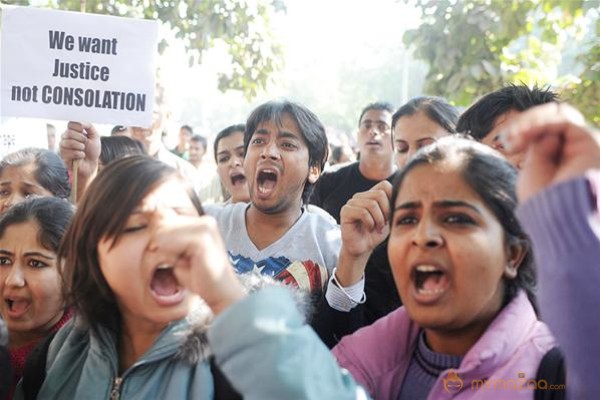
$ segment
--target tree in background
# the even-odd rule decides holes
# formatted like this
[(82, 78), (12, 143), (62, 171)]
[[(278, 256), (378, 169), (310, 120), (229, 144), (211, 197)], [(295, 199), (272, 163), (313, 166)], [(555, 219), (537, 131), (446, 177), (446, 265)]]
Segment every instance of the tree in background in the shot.
[(404, 43), (415, 48), (415, 58), (423, 60), (430, 66), (426, 79), (424, 92), (446, 97), (458, 105), (467, 106), (480, 96), (509, 83), (549, 85), (560, 92), (561, 98), (573, 104), (583, 112), (590, 121), (600, 124), (600, 0), (416, 0), (416, 6), (421, 9), (423, 21), (419, 28), (407, 31), (404, 36)]
[[(59, 9), (137, 18), (159, 20), (173, 30), (177, 38), (183, 40), (189, 55), (189, 65), (201, 62), (203, 52), (219, 42), (224, 43), (231, 58), (231, 70), (219, 74), (219, 90), (224, 91), (230, 89), (241, 90), (249, 101), (268, 85), (271, 75), (282, 68), (282, 49), (272, 33), (271, 18), (274, 13), (285, 11), (283, 0), (190, 0), (172, 1), (150, 0), (49, 0), (46, 6)], [(21, 5), (29, 5), (33, 1), (27, 0), (15, 0), (2, 3)], [(158, 44), (161, 53), (168, 44), (164, 39)]]

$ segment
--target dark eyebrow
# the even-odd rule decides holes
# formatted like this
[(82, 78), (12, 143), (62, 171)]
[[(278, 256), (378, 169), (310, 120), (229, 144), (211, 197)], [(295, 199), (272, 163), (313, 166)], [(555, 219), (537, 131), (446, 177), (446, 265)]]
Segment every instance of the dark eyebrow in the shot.
[(464, 207), (471, 209), (479, 214), (481, 214), (480, 210), (476, 207), (473, 205), (463, 201), (457, 200), (445, 200), (437, 202), (433, 203), (436, 207), (443, 208)]
[(44, 254), (39, 252), (27, 252), (23, 254), (26, 256), (33, 256), (45, 258), (49, 260), (54, 260), (55, 258)]
[(297, 135), (287, 131), (280, 131), (278, 135), (279, 138), (288, 138), (297, 140), (301, 140), (300, 139)]
[[(443, 208), (464, 207), (471, 209), (479, 214), (481, 214), (480, 210), (476, 207), (466, 202), (458, 200), (444, 200), (442, 201), (434, 202), (434, 206), (439, 208)], [(400, 205), (394, 209), (394, 211), (401, 210), (410, 210), (417, 209), (422, 207), (422, 203), (418, 201), (414, 201), (412, 202), (408, 202)]]
[(422, 206), (421, 202), (414, 201), (412, 202), (408, 202), (400, 205), (394, 209), (394, 211), (399, 210), (408, 210), (417, 209), (421, 207)]
[(269, 133), (269, 131), (263, 128), (259, 129), (257, 129), (254, 133), (253, 135), (257, 135), (255, 134), (262, 135), (268, 135)]
[(217, 156), (224, 154), (228, 154), (231, 152), (228, 150), (223, 150), (219, 152), (218, 151)]
[(432, 137), (427, 137), (419, 139), (418, 138), (417, 143), (420, 143), (427, 140), (436, 140)]
[(0, 254), (4, 255), (13, 256), (13, 253), (10, 252), (6, 250), (2, 249), (0, 249)]

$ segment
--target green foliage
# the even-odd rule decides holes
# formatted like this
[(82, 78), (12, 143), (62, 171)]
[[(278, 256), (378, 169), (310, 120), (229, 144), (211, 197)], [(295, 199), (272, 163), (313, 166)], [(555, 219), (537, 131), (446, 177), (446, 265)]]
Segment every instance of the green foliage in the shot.
[[(158, 20), (168, 25), (175, 33), (176, 37), (184, 41), (188, 53), (190, 65), (201, 62), (203, 51), (210, 48), (220, 41), (224, 42), (231, 58), (231, 70), (219, 74), (219, 89), (223, 91), (230, 89), (242, 91), (247, 99), (252, 99), (262, 90), (266, 88), (273, 73), (281, 70), (281, 56), (282, 50), (271, 30), (270, 18), (274, 13), (285, 11), (283, 0), (126, 0), (48, 0), (48, 7), (81, 12), (82, 6), (86, 12), (118, 16), (151, 19)], [(163, 51), (168, 44), (164, 39), (159, 44), (159, 50)], [(9, 2), (25, 5), (31, 2), (25, 0)]]
[[(562, 98), (576, 105), (591, 121), (600, 122), (600, 55), (598, 20), (600, 0), (416, 0), (416, 4), (422, 11), (422, 24), (416, 29), (407, 31), (403, 38), (406, 45), (415, 47), (415, 58), (424, 60), (430, 67), (426, 80), (425, 93), (445, 96), (458, 105), (467, 106), (480, 96), (511, 82), (552, 86), (560, 91)], [(576, 76), (571, 70), (559, 75), (559, 67), (570, 54), (573, 62), (582, 72)], [(595, 19), (597, 28), (585, 35), (585, 30)], [(584, 54), (572, 54), (574, 49)]]

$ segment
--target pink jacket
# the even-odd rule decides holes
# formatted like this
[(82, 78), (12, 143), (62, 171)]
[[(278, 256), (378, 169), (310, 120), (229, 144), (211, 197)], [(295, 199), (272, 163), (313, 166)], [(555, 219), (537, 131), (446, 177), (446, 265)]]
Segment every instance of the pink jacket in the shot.
[[(534, 380), (541, 360), (545, 353), (555, 346), (555, 341), (545, 324), (539, 321), (525, 293), (521, 293), (502, 310), (486, 331), (465, 356), (458, 370), (445, 372), (438, 378), (429, 395), (429, 399), (439, 400), (444, 399), (533, 399)], [(415, 347), (420, 329), (409, 317), (403, 306), (372, 325), (361, 329), (352, 335), (343, 338), (333, 351), (341, 367), (348, 369), (355, 379), (360, 384), (377, 400), (397, 399)]]

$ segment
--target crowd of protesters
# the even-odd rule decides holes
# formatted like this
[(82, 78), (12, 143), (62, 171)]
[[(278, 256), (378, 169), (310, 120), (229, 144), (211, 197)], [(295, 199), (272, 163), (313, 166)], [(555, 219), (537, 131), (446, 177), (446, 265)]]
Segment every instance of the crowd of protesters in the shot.
[(357, 162), (344, 144), (331, 157), (326, 130), (313, 109), (289, 100), (269, 101), (253, 110), (245, 123), (230, 125), (217, 134), (213, 144), (215, 165), (204, 157), (209, 143), (186, 124), (180, 130), (177, 146), (170, 150), (162, 142), (163, 115), (156, 110), (151, 127), (115, 127), (108, 138), (101, 136), (93, 125), (70, 121), (58, 144), (59, 152), (29, 147), (4, 156), (0, 169), (0, 399), (473, 399), (595, 399), (595, 360), (600, 354), (600, 320), (592, 314), (600, 304), (600, 133), (585, 122), (581, 114), (548, 89), (511, 84), (483, 96), (462, 113), (442, 97), (419, 96), (396, 108), (387, 102), (374, 102), (357, 111)]

